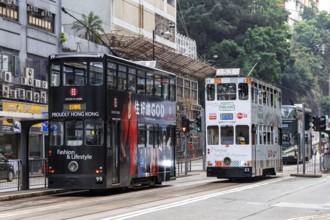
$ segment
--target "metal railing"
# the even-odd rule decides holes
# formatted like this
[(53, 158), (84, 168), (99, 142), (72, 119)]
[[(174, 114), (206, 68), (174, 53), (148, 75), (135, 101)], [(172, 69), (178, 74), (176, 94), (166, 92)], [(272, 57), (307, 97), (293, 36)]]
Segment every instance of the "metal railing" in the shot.
[[(29, 160), (29, 183), (30, 189), (35, 188), (46, 188), (48, 185), (46, 171), (47, 164), (46, 163), (46, 159), (32, 159), (34, 160)], [(4, 171), (0, 170), (0, 172), (4, 172), (0, 174), (0, 193), (3, 192), (21, 190), (22, 188), (22, 161), (20, 160), (9, 160), (9, 162), (8, 163), (12, 165), (14, 169), (14, 179), (11, 181), (9, 181), (8, 176), (8, 171)]]

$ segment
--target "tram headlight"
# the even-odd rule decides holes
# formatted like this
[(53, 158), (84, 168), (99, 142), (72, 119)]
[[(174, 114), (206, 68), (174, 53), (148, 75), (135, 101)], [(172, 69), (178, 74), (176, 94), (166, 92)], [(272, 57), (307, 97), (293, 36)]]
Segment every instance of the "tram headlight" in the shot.
[(76, 172), (78, 170), (79, 166), (77, 162), (76, 161), (72, 161), (68, 164), (68, 168), (70, 172)]
[(226, 165), (230, 165), (231, 163), (231, 159), (229, 157), (225, 157), (224, 160), (224, 164)]

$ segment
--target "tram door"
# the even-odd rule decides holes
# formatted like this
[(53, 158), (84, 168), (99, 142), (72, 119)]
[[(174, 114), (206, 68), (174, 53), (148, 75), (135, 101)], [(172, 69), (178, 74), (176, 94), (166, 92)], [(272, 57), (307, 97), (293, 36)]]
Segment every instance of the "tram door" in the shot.
[(111, 135), (111, 143), (112, 159), (112, 184), (118, 184), (120, 180), (119, 177), (119, 173), (120, 169), (119, 164), (120, 163), (119, 156), (120, 138), (120, 122), (119, 120), (117, 121), (112, 121), (111, 126), (110, 137)]

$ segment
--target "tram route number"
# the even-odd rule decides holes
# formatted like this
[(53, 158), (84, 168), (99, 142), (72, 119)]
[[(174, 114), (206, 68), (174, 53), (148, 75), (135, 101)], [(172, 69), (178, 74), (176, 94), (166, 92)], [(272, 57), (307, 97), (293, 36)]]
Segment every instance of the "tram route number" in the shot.
[(96, 183), (102, 183), (103, 181), (103, 177), (99, 176), (97, 176), (96, 179)]

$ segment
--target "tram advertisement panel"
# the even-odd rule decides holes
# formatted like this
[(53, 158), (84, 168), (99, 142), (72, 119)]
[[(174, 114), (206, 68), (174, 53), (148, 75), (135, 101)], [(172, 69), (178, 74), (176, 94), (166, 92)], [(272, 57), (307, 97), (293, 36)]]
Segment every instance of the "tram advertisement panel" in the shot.
[(139, 123), (155, 123), (160, 124), (175, 125), (176, 121), (176, 105), (175, 101), (154, 98), (150, 96), (143, 96), (130, 92), (126, 92), (110, 91), (108, 95), (108, 107), (108, 114), (113, 118), (121, 118), (121, 114), (125, 109), (129, 103), (132, 104), (134, 109), (136, 113), (136, 118)]

